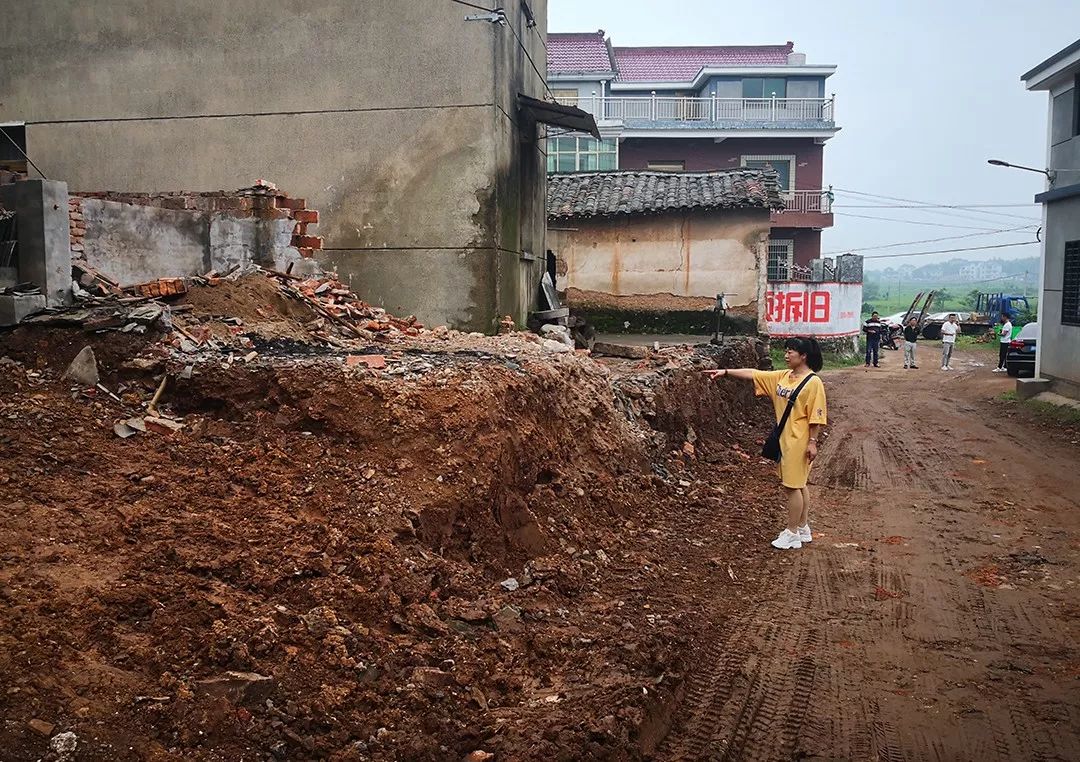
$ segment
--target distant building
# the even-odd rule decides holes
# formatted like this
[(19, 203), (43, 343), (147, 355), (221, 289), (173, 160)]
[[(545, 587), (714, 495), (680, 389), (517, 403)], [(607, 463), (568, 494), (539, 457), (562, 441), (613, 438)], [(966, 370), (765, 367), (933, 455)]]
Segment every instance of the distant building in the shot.
[(782, 203), (774, 174), (744, 169), (705, 173), (678, 173), (617, 171), (550, 175), (548, 189), (549, 242), (557, 255), (557, 285), (580, 312), (598, 309), (632, 315), (670, 311), (684, 312), (712, 310), (717, 294), (724, 294), (731, 313), (745, 316), (751, 326), (764, 329), (765, 257), (771, 210)]
[(1050, 104), (1047, 162), (1051, 177), (1046, 191), (1035, 196), (1035, 201), (1044, 204), (1044, 233), (1041, 268), (1039, 310), (1039, 332), (1035, 378), (1048, 380), (1053, 391), (1080, 399), (1080, 39), (1023, 75), (1022, 80), (1027, 89), (1048, 92)]
[(826, 80), (835, 72), (836, 66), (807, 64), (805, 54), (795, 52), (793, 43), (757, 46), (617, 47), (602, 32), (550, 34), (548, 42), (549, 83), (560, 102), (578, 105), (596, 116), (603, 140), (568, 135), (549, 142), (548, 170), (560, 173), (618, 169), (639, 171), (700, 172), (745, 168), (772, 168), (779, 176), (785, 208), (772, 213), (767, 269), (770, 280), (787, 280), (821, 254), (821, 230), (833, 225), (830, 193), (823, 185), (824, 143), (837, 133), (834, 96), (826, 91)]
[(1004, 268), (1000, 263), (985, 262), (973, 263), (964, 266), (959, 269), (958, 276), (961, 280), (969, 282), (984, 281), (999, 278), (1004, 274)]

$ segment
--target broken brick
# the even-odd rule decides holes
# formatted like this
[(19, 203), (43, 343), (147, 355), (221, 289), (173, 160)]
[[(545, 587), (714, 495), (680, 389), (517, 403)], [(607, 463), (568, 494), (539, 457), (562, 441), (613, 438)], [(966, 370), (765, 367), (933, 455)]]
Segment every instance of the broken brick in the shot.
[(293, 218), (300, 222), (316, 224), (319, 222), (319, 213), (317, 210), (303, 209), (299, 209), (294, 212)]
[(277, 206), (282, 209), (295, 210), (301, 210), (305, 209), (307, 205), (305, 199), (294, 199), (283, 196), (277, 196), (276, 198)]
[(363, 365), (369, 368), (378, 369), (386, 367), (386, 360), (384, 355), (350, 355), (345, 358), (345, 363), (346, 367), (355, 367)]
[(323, 239), (317, 236), (297, 235), (292, 236), (292, 245), (299, 248), (321, 249), (323, 244)]

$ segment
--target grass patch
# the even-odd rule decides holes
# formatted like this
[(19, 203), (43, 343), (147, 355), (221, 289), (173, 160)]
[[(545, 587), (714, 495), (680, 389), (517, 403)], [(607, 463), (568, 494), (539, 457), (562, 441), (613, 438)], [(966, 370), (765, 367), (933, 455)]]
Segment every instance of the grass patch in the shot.
[(998, 354), (998, 341), (988, 342), (980, 342), (976, 341), (977, 337), (966, 335), (957, 336), (956, 349), (986, 352), (994, 354)]
[(1020, 400), (1015, 390), (1009, 390), (998, 397), (1001, 401), (1019, 404), (1042, 420), (1068, 426), (1080, 426), (1080, 409), (1065, 405), (1058, 405), (1038, 399)]

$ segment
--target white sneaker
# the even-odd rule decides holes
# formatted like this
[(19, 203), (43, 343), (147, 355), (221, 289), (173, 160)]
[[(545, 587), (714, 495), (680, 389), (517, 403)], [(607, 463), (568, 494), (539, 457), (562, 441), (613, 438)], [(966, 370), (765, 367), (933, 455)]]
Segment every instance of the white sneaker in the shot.
[(950, 371), (954, 371), (955, 369), (953, 366), (949, 365), (950, 366), (946, 366), (945, 370)]
[(812, 542), (812, 535), (810, 527), (808, 524), (798, 527), (798, 532), (799, 538), (802, 543), (808, 543)]
[(772, 546), (778, 549), (801, 549), (802, 543), (798, 532), (792, 532), (785, 528), (776, 539), (771, 542)]
[(941, 369), (942, 371), (946, 371), (950, 369), (949, 368), (945, 366), (942, 366)]

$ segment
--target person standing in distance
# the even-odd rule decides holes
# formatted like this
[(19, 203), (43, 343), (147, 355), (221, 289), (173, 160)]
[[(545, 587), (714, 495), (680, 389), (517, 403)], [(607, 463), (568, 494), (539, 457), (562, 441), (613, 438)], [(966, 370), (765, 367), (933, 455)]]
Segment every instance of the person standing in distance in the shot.
[(756, 395), (769, 397), (773, 404), (777, 422), (781, 419), (791, 397), (802, 383), (807, 382), (796, 396), (791, 415), (780, 435), (781, 457), (779, 473), (787, 504), (787, 526), (771, 544), (777, 549), (798, 549), (813, 540), (809, 520), (810, 499), (807, 483), (812, 464), (817, 457), (819, 436), (827, 421), (826, 395), (823, 381), (815, 374), (824, 366), (819, 344), (814, 338), (789, 338), (784, 342), (786, 370), (766, 371), (751, 369), (724, 369), (705, 371), (713, 379), (725, 376), (752, 381)]
[(865, 367), (870, 367), (872, 362), (874, 367), (879, 367), (879, 357), (880, 343), (883, 331), (887, 330), (887, 326), (881, 322), (878, 311), (874, 311), (871, 315), (870, 319), (864, 324), (862, 329), (866, 336)]
[(905, 342), (904, 347), (904, 369), (918, 369), (916, 362), (916, 349), (919, 336), (918, 319), (912, 316), (903, 330)]
[(950, 371), (955, 369), (951, 366), (951, 359), (960, 327), (958, 323), (958, 316), (954, 313), (949, 313), (947, 321), (941, 326), (942, 348), (942, 357), (941, 370), (946, 371)]
[(1010, 343), (1011, 342), (1013, 326), (1007, 314), (1003, 313), (1000, 317), (1000, 323), (998, 327), (999, 345), (999, 360), (998, 367), (992, 372), (1006, 372), (1006, 361)]

